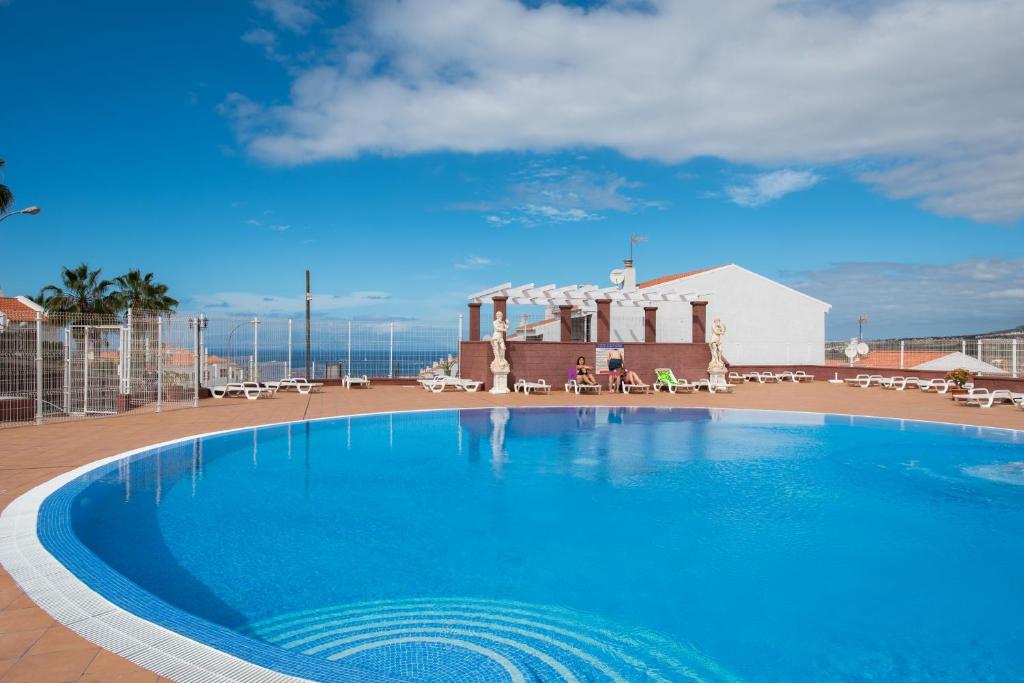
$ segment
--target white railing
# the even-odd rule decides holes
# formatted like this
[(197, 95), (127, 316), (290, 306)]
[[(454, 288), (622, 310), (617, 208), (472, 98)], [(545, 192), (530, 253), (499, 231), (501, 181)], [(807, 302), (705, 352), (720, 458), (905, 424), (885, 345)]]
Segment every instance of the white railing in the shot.
[(204, 315), (135, 313), (120, 315), (39, 314), (35, 320), (4, 321), (0, 329), (0, 426), (72, 420), (132, 412), (151, 412), (196, 405), (202, 388), (237, 381), (271, 381), (292, 375), (331, 380), (348, 374), (381, 377), (414, 377), (426, 372), (458, 373), (459, 342), (462, 337), (463, 316), (454, 316), (451, 322), (310, 320), (308, 342), (305, 321), (280, 318), (208, 318)]

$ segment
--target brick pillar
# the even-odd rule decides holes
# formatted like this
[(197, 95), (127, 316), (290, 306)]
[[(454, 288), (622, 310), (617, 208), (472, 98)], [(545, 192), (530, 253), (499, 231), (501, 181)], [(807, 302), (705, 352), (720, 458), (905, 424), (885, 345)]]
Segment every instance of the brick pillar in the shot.
[(469, 303), (469, 332), (468, 341), (480, 341), (481, 324), (480, 315), (481, 303)]
[(606, 343), (610, 341), (610, 311), (611, 299), (596, 299), (597, 309), (597, 343)]
[(572, 314), (573, 305), (559, 305), (560, 323), (560, 341), (565, 342), (572, 341)]
[(707, 339), (706, 334), (706, 311), (708, 302), (704, 301), (691, 301), (692, 313), (692, 343), (706, 343)]
[(656, 319), (658, 307), (654, 306), (644, 307), (644, 327), (645, 343), (656, 343)]

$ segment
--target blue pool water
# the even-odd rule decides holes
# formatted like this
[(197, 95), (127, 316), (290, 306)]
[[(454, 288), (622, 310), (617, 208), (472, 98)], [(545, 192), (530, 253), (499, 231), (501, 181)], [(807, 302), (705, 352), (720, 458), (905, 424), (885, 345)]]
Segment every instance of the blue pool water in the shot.
[(490, 681), (499, 680), (1024, 681), (1024, 433), (933, 424), (795, 413), (690, 409), (539, 408), (425, 412), (346, 418), (261, 428), (181, 442), (94, 470), (49, 497), (40, 512), (40, 536), (45, 546), (95, 590), (138, 615), (278, 671), (320, 680)]

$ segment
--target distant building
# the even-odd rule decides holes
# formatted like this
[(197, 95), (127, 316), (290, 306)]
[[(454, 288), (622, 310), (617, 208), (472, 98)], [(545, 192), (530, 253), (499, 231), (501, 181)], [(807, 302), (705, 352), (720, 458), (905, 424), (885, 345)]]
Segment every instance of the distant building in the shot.
[(37, 313), (43, 313), (42, 307), (24, 296), (10, 297), (0, 296), (0, 324), (9, 323), (23, 323), (34, 322), (37, 317)]
[[(657, 341), (662, 342), (704, 342), (708, 339), (692, 340), (691, 300), (708, 301), (707, 315), (708, 329), (713, 318), (720, 318), (727, 327), (724, 350), (727, 361), (733, 364), (823, 364), (825, 360), (825, 316), (831, 308), (829, 304), (735, 264), (727, 264), (672, 274), (638, 282), (635, 266), (628, 259), (622, 271), (621, 292), (631, 300), (613, 300), (611, 311), (611, 341), (640, 342), (644, 341), (643, 322), (643, 298), (651, 298), (649, 305), (657, 307)], [(510, 338), (556, 341), (560, 334), (557, 308), (548, 308), (543, 321), (518, 323), (512, 318)], [(573, 312), (573, 338), (593, 340), (595, 310), (585, 302), (575, 305)]]

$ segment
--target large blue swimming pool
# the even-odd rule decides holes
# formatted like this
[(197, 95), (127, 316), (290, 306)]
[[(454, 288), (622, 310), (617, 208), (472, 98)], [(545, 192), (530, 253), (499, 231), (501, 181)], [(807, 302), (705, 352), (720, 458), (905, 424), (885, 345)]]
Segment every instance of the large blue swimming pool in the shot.
[(272, 426), (180, 442), (104, 466), (51, 494), (40, 510), (39, 536), (47, 549), (97, 592), (135, 614), (274, 670), (319, 680), (494, 681), (660, 681), (697, 680), (804, 681), (1024, 681), (1024, 435), (1019, 432), (889, 420), (790, 413), (700, 409), (536, 408), (399, 413)]

